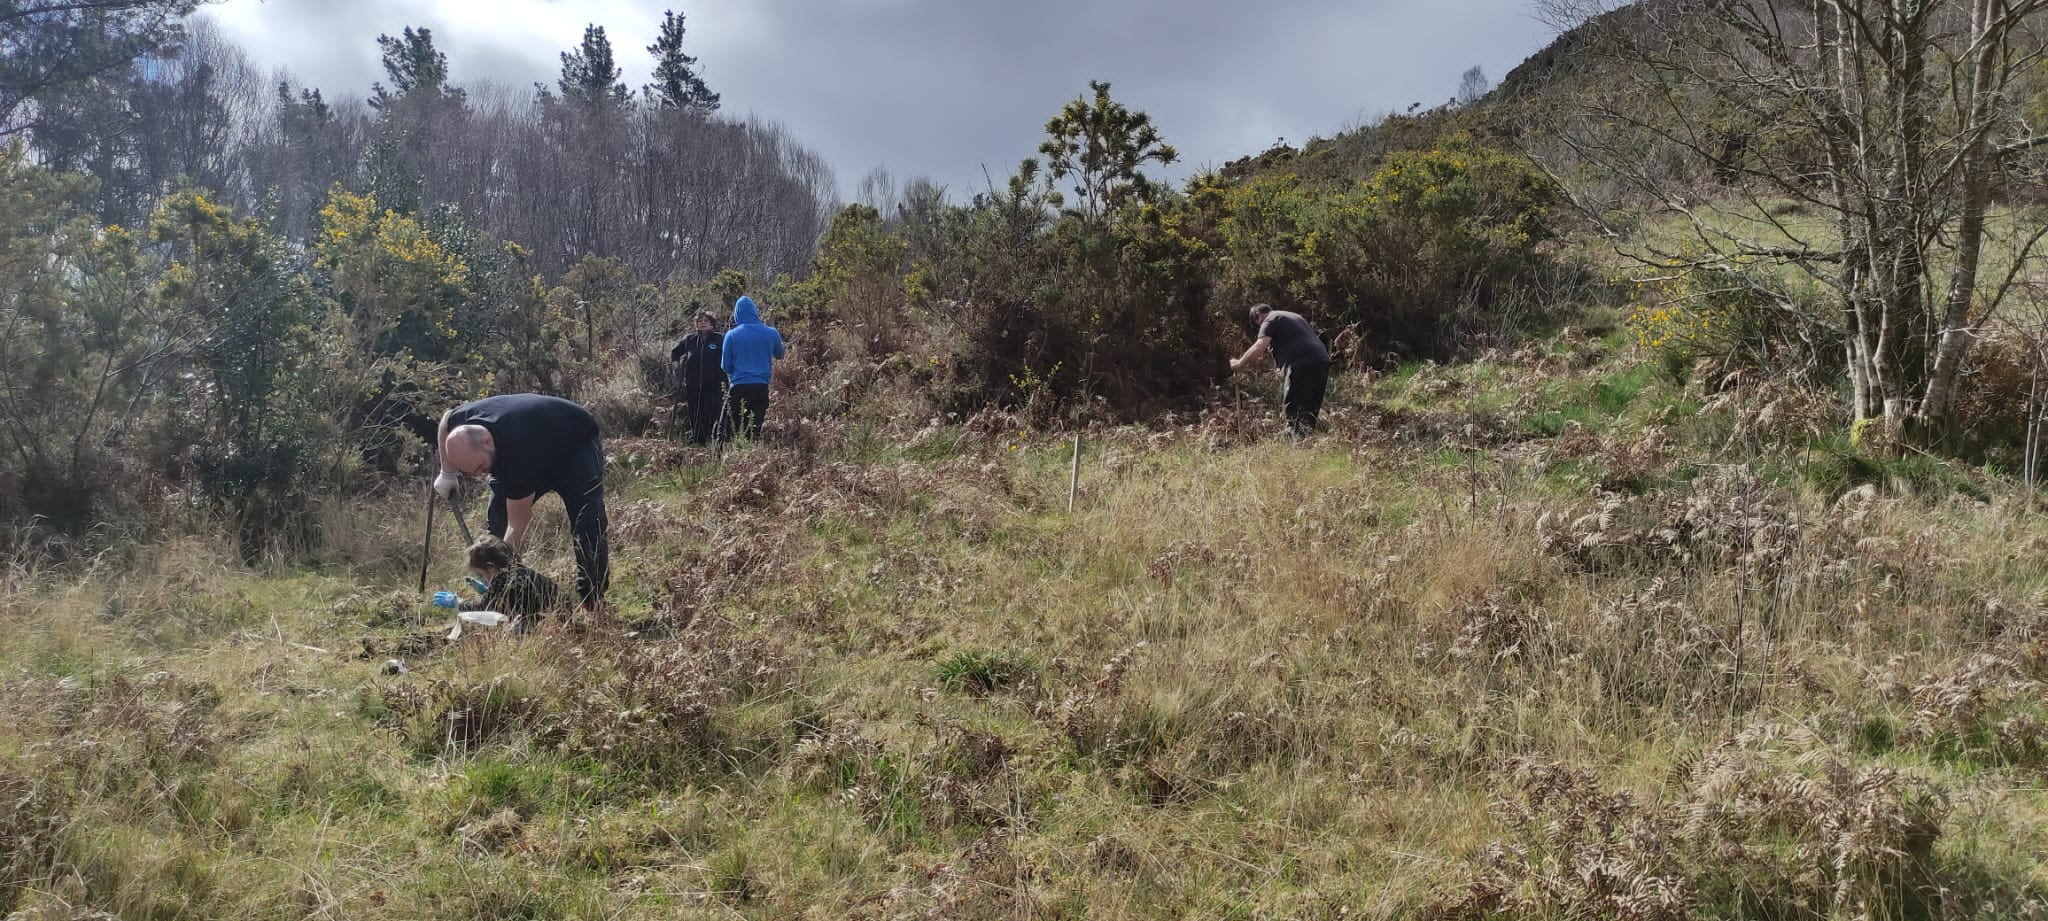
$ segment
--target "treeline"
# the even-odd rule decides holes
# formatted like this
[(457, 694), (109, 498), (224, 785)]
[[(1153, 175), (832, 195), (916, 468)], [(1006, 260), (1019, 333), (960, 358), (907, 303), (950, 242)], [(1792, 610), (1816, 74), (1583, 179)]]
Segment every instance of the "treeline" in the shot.
[[(730, 267), (761, 277), (802, 270), (831, 211), (835, 182), (823, 161), (771, 123), (720, 116), (721, 98), (704, 85), (682, 47), (683, 17), (670, 12), (653, 46), (656, 83), (628, 92), (603, 27), (593, 25), (563, 59), (558, 80), (533, 87), (463, 86), (429, 30), (408, 28), (379, 40), (384, 75), (365, 98), (302, 85), (288, 73), (261, 74), (241, 51), (201, 21), (187, 29), (166, 25), (133, 60), (80, 62), (70, 69), (92, 72), (44, 86), (0, 115), (40, 166), (95, 176), (90, 210), (103, 222), (139, 227), (161, 201), (184, 186), (206, 190), (239, 213), (257, 216), (289, 240), (310, 239), (332, 188), (372, 194), (382, 206), (405, 214), (446, 212), (495, 237), (519, 241), (531, 251), (536, 269), (554, 278), (588, 255), (620, 259), (640, 278), (700, 280)], [(86, 42), (68, 53), (87, 58), (128, 54), (144, 36), (130, 36), (130, 43)], [(123, 24), (86, 18), (76, 26), (104, 32)]]
[[(909, 423), (1001, 406), (1044, 425), (1143, 419), (1204, 406), (1245, 341), (1244, 307), (1261, 300), (1306, 311), (1351, 362), (1415, 355), (1445, 358), (1500, 341), (1539, 298), (1554, 190), (1526, 160), (1453, 133), (1414, 148), (1374, 151), (1341, 171), (1286, 158), (1169, 187), (1144, 172), (1178, 157), (1146, 117), (1095, 84), (1047, 122), (1045, 143), (997, 187), (957, 202), (931, 183), (869, 176), (858, 204), (831, 210), (824, 167), (773, 128), (718, 118), (716, 99), (679, 56), (638, 94), (623, 87), (600, 28), (564, 56), (561, 79), (530, 94), (466, 91), (448, 82), (448, 63), (421, 29), (382, 39), (386, 77), (366, 102), (336, 104), (287, 82), (263, 91), (231, 49), (199, 32), (133, 65), (62, 79), (6, 104), (16, 137), (0, 159), (0, 543), (70, 552), (173, 528), (227, 528), (247, 555), (320, 546), (333, 509), (426, 467), (430, 423), (446, 405), (489, 392), (540, 390), (592, 404), (609, 435), (645, 434), (671, 334), (690, 313), (751, 293), (791, 338), (795, 358), (779, 382), (785, 421)], [(55, 112), (123, 111), (130, 129), (66, 133)], [(681, 17), (669, 16), (656, 49), (680, 50)]]

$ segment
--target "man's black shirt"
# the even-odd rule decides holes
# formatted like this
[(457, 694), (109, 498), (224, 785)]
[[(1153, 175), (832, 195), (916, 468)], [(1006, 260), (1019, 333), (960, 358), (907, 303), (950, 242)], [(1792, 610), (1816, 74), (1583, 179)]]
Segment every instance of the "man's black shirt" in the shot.
[(1275, 310), (1266, 314), (1259, 334), (1270, 339), (1270, 349), (1276, 365), (1284, 368), (1329, 363), (1329, 354), (1323, 342), (1304, 317), (1292, 312)]
[(507, 499), (524, 499), (546, 489), (563, 489), (565, 477), (584, 472), (573, 468), (582, 466), (600, 433), (595, 418), (579, 404), (556, 397), (534, 394), (513, 394), (488, 397), (458, 407), (450, 413), (447, 423), (449, 430), (464, 424), (479, 424), (492, 433), (495, 449), (490, 476), (495, 489)]

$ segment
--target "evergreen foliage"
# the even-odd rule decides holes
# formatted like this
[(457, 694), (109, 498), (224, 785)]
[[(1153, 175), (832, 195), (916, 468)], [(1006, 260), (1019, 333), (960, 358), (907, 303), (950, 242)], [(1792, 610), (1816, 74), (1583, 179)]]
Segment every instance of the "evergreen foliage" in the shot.
[(383, 66), (392, 87), (375, 84), (369, 104), (377, 113), (376, 140), (365, 149), (363, 170), (369, 194), (402, 213), (413, 213), (434, 197), (428, 183), (440, 138), (460, 134), (460, 124), (468, 112), (465, 91), (450, 85), (446, 56), (433, 45), (430, 29), (406, 27), (399, 38), (379, 35)]
[(717, 110), (720, 104), (720, 94), (711, 91), (697, 68), (698, 58), (684, 52), (682, 46), (685, 30), (684, 15), (665, 10), (658, 37), (646, 50), (655, 57), (654, 82), (643, 89), (643, 96), (660, 108), (677, 109), (708, 114)]
[(164, 332), (182, 333), (185, 375), (168, 384), (164, 395), (186, 410), (173, 416), (187, 425), (198, 482), (206, 495), (226, 503), (244, 552), (254, 555), (279, 538), (302, 545), (313, 537), (304, 510), (313, 482), (305, 475), (331, 432), (323, 431), (316, 340), (317, 301), (308, 280), (298, 272), (287, 245), (256, 220), (236, 217), (198, 191), (186, 190), (171, 197), (154, 217), (152, 239), (168, 246), (173, 256), (158, 286), (169, 321)]
[(40, 104), (53, 91), (124, 71), (135, 59), (174, 47), (184, 34), (183, 19), (197, 7), (197, 0), (0, 0), (0, 131), (61, 125), (62, 115)]
[(12, 473), (0, 494), (0, 511), (10, 527), (37, 520), (66, 532), (112, 516), (124, 497), (98, 488), (124, 476), (108, 468), (119, 462), (121, 433), (136, 421), (123, 411), (164, 375), (159, 364), (181, 341), (150, 332), (164, 322), (149, 284), (152, 265), (144, 247), (131, 230), (96, 227), (88, 212), (92, 183), (83, 176), (55, 172), (29, 164), (19, 142), (0, 150), (0, 279), (0, 329), (0, 394), (0, 455)]
[(561, 53), (561, 71), (557, 83), (562, 99), (581, 108), (614, 108), (624, 106), (632, 94), (620, 80), (621, 69), (616, 65), (610, 44), (603, 27), (594, 24), (587, 26), (578, 50)]
[(428, 97), (447, 97), (458, 102), (465, 93), (452, 85), (446, 55), (434, 46), (430, 28), (406, 26), (399, 37), (380, 34), (377, 40), (381, 50), (381, 65), (391, 85), (388, 89), (381, 83), (373, 83), (372, 108), (381, 110), (416, 94)]

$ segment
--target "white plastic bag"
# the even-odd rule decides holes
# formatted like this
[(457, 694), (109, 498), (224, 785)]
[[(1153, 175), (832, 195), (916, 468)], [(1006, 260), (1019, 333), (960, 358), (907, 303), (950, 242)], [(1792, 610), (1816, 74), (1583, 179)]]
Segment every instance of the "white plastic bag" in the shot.
[(457, 641), (462, 637), (465, 626), (493, 628), (506, 624), (510, 619), (502, 613), (493, 611), (466, 611), (458, 614), (458, 622), (448, 635), (450, 641)]

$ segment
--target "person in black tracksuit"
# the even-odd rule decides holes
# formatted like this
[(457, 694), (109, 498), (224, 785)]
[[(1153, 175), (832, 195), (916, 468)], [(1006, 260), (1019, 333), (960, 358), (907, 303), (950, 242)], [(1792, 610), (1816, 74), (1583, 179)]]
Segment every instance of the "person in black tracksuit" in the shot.
[(1263, 302), (1250, 308), (1251, 317), (1259, 326), (1257, 339), (1244, 354), (1229, 364), (1233, 373), (1269, 352), (1275, 363), (1284, 373), (1283, 414), (1296, 441), (1315, 430), (1327, 386), (1331, 359), (1326, 346), (1311, 325), (1298, 313), (1275, 310)]
[(706, 311), (696, 314), (694, 331), (680, 341), (671, 351), (671, 361), (678, 364), (678, 410), (687, 404), (690, 423), (690, 439), (693, 444), (705, 445), (712, 436), (724, 405), (727, 377), (721, 366), (723, 335), (716, 331), (714, 315)]
[(522, 549), (537, 498), (548, 492), (560, 494), (571, 525), (577, 569), (576, 589), (583, 608), (601, 610), (608, 583), (608, 523), (603, 488), (605, 458), (596, 419), (583, 406), (560, 398), (529, 393), (491, 396), (458, 406), (443, 415), (436, 438), (442, 467), (434, 488), (444, 495), (451, 493), (462, 476), (488, 476), (491, 495), (486, 518), (487, 529), (516, 551)]

